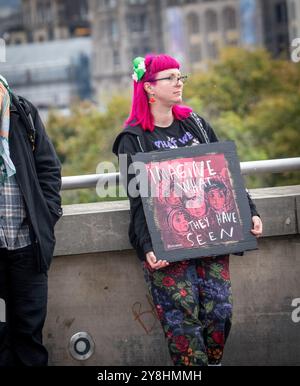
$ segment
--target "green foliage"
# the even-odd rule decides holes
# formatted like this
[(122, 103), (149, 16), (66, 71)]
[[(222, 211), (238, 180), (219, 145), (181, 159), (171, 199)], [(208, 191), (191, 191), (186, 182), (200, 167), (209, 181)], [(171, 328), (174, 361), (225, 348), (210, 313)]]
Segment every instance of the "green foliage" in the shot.
[[(185, 91), (187, 103), (191, 105), (198, 112), (208, 119), (222, 140), (235, 140), (241, 161), (294, 157), (299, 156), (300, 133), (300, 65), (282, 60), (275, 60), (264, 50), (249, 51), (239, 48), (227, 48), (222, 54), (219, 62), (206, 72), (194, 74), (187, 85)], [(299, 173), (274, 174), (247, 177), (247, 182), (250, 187), (261, 186), (273, 186), (299, 183)]]
[[(117, 166), (117, 159), (112, 153), (112, 143), (118, 132), (121, 131), (124, 121), (128, 114), (129, 98), (122, 96), (115, 96), (110, 101), (105, 112), (100, 112), (95, 105), (89, 102), (84, 102), (72, 107), (70, 116), (64, 116), (54, 111), (50, 112), (47, 126), (47, 130), (53, 142), (63, 166), (62, 171), (63, 176), (91, 174), (95, 174), (98, 163), (102, 161), (113, 161)], [(63, 203), (91, 202), (107, 200), (107, 198), (102, 199), (97, 196), (95, 188), (89, 190), (67, 191), (63, 193)]]
[[(221, 140), (235, 140), (241, 161), (294, 157), (299, 156), (300, 134), (300, 65), (283, 60), (275, 60), (264, 50), (250, 51), (238, 48), (226, 48), (219, 61), (207, 71), (193, 74), (185, 87), (186, 103), (210, 122)], [(47, 128), (62, 162), (64, 176), (96, 173), (97, 164), (102, 161), (112, 161), (117, 166), (117, 160), (111, 151), (112, 144), (129, 112), (130, 102), (129, 94), (114, 96), (103, 113), (94, 104), (87, 102), (79, 103), (72, 107), (70, 115), (64, 116), (54, 111), (50, 112)], [(299, 184), (299, 172), (293, 173), (258, 175), (246, 178), (248, 187)], [(102, 200), (97, 196), (95, 189), (63, 192), (63, 203), (90, 202)]]

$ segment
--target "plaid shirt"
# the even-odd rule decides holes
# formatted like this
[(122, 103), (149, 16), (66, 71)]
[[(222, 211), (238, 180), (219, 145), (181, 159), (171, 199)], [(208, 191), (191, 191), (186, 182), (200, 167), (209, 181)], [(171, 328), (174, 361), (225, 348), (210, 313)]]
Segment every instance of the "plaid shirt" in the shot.
[(24, 200), (16, 179), (14, 175), (7, 180), (5, 168), (2, 157), (0, 155), (0, 248), (5, 248), (9, 250), (13, 250), (24, 247), (31, 244)]

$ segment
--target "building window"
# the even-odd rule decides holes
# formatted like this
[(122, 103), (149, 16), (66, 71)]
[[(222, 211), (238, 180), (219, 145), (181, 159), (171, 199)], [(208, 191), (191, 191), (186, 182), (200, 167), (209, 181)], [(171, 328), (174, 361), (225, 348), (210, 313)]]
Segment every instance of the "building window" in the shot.
[(218, 55), (218, 51), (217, 44), (216, 42), (209, 42), (207, 48), (208, 46), (208, 54), (209, 58), (214, 59), (216, 59)]
[(223, 10), (223, 14), (224, 26), (225, 30), (237, 29), (236, 28), (236, 14), (235, 9), (228, 7)]
[(107, 21), (107, 29), (108, 37), (114, 41), (118, 40), (119, 34), (118, 25), (116, 21), (117, 20), (111, 19)]
[(290, 1), (289, 6), (289, 19), (294, 20), (295, 20), (296, 16), (296, 12), (295, 3), (294, 1)]
[(190, 59), (192, 63), (196, 63), (201, 61), (201, 45), (199, 44), (195, 45), (191, 45), (190, 50)]
[(113, 49), (113, 65), (115, 66), (119, 66), (120, 64), (120, 56), (119, 51), (115, 49), (114, 51)]
[(275, 5), (275, 12), (276, 22), (279, 24), (283, 23), (287, 23), (287, 12), (286, 3), (281, 2), (281, 3)]
[(79, 8), (79, 18), (83, 20), (88, 20), (88, 7), (87, 3), (83, 2), (84, 3), (80, 3)]
[(187, 16), (187, 20), (188, 30), (190, 35), (193, 34), (199, 34), (200, 30), (199, 18), (197, 14), (193, 13), (191, 13)]
[(39, 1), (37, 4), (37, 13), (38, 23), (45, 23), (50, 22), (52, 17), (51, 10), (51, 2), (49, 1)]
[(142, 45), (138, 47), (133, 47), (131, 53), (132, 51), (132, 58), (134, 58), (138, 56), (145, 56), (147, 54), (151, 53), (153, 51), (150, 47), (149, 45)]
[(147, 29), (147, 17), (146, 13), (141, 13), (143, 14), (137, 13), (139, 14), (134, 14), (128, 15), (127, 21), (128, 29), (131, 32), (145, 32)]
[(66, 19), (66, 12), (65, 5), (63, 3), (59, 2), (57, 4), (57, 11), (58, 19), (60, 22), (64, 22)]
[(217, 22), (217, 16), (216, 12), (212, 10), (207, 10), (205, 14), (205, 19), (206, 31), (208, 32), (212, 32), (217, 31), (218, 27)]

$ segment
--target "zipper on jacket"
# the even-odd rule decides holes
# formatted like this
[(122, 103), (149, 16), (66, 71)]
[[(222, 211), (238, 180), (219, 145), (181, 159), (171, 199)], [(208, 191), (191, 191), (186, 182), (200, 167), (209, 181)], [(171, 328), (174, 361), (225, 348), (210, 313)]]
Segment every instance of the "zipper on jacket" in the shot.
[(193, 112), (191, 112), (190, 116), (191, 116), (199, 129), (204, 139), (205, 143), (210, 143), (210, 141), (207, 134), (206, 130), (205, 130), (201, 121), (199, 117)]
[(41, 262), (41, 258), (39, 250), (39, 243), (36, 236), (36, 233), (33, 226), (32, 220), (29, 209), (26, 197), (25, 197), (23, 189), (17, 178), (18, 177), (16, 177), (20, 191), (21, 191), (26, 210), (26, 213), (30, 222), (29, 231), (30, 233), (30, 228), (31, 228), (33, 232), (34, 240), (32, 244), (32, 246), (36, 255), (37, 261), (37, 267), (39, 272), (41, 272), (41, 267), (42, 263)]
[(140, 139), (137, 135), (137, 140), (141, 149), (142, 152), (144, 152), (144, 150), (141, 144)]

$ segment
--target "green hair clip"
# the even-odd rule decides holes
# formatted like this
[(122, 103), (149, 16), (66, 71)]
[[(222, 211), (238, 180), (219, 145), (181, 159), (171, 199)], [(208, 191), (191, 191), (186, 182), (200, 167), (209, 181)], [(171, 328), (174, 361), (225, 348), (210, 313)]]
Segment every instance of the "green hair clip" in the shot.
[(137, 82), (141, 80), (144, 75), (146, 71), (145, 60), (143, 57), (136, 57), (133, 61), (133, 70), (132, 79)]

